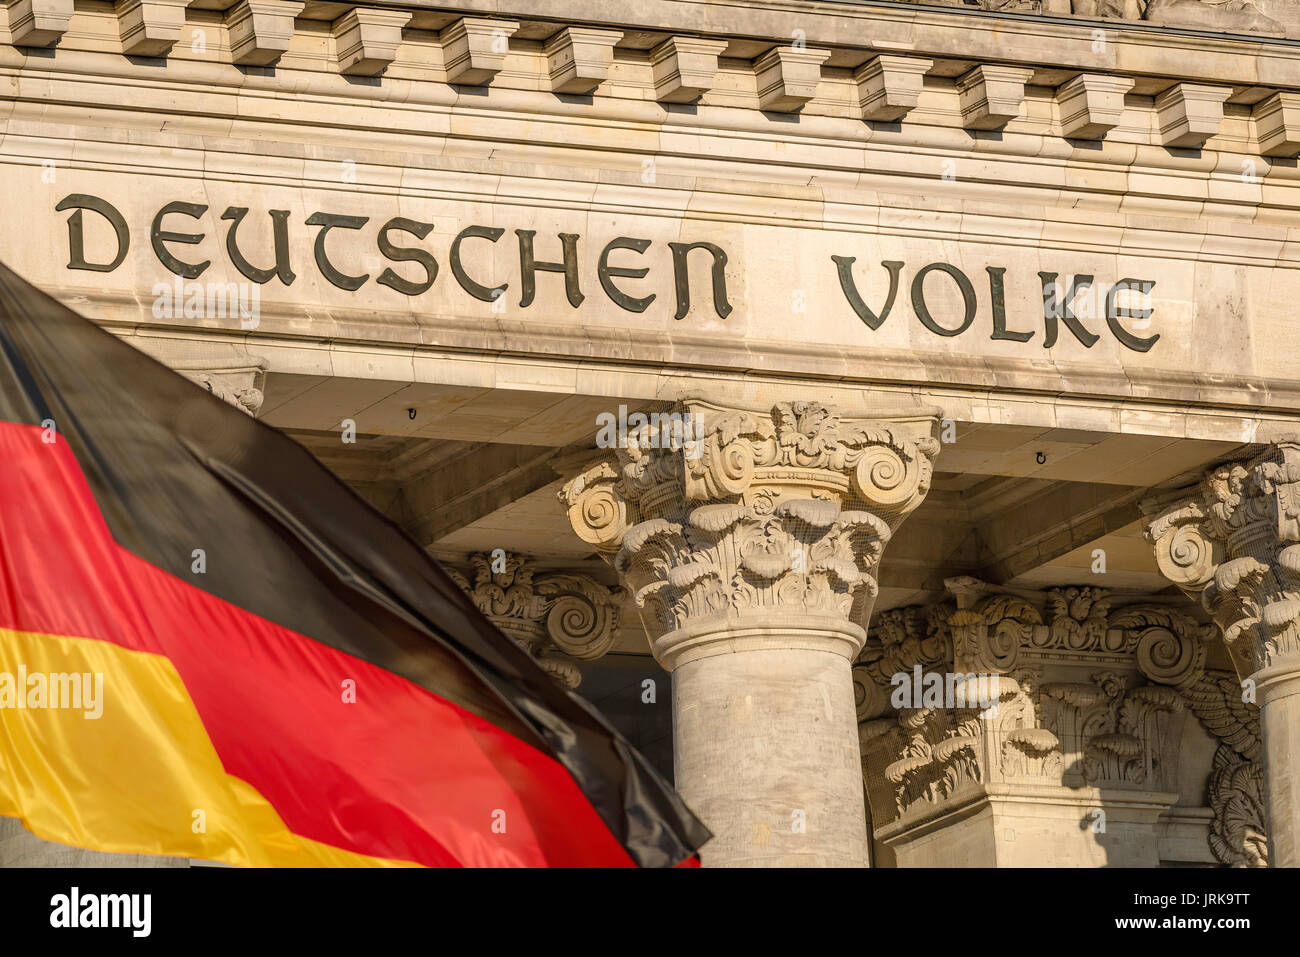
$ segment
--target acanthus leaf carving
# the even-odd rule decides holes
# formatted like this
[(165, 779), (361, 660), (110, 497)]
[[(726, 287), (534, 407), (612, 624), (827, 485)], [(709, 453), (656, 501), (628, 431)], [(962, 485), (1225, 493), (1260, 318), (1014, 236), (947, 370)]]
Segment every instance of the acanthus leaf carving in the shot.
[(1282, 659), (1300, 657), (1300, 552), (1294, 550), (1300, 540), (1300, 441), (1283, 441), (1271, 446), (1254, 459), (1226, 463), (1205, 473), (1196, 490), (1183, 492), (1174, 500), (1143, 503), (1147, 514), (1146, 535), (1154, 547), (1157, 564), (1163, 574), (1189, 596), (1200, 601), (1219, 626), (1239, 676), (1245, 678)]
[(1268, 843), (1265, 828), (1264, 786), (1262, 769), (1258, 763), (1246, 760), (1226, 745), (1221, 745), (1215, 753), (1209, 791), (1210, 805), (1214, 812), (1209, 841), (1213, 853), (1222, 862), (1232, 867), (1268, 867)]
[[(1209, 840), (1218, 859), (1241, 866), (1262, 861), (1264, 824), (1249, 796), (1259, 773), (1259, 710), (1243, 700), (1241, 684), (1229, 673), (1206, 670), (1207, 646), (1218, 628), (1190, 609), (1154, 601), (1131, 602), (1110, 610), (1116, 599), (1099, 588), (1050, 589), (1045, 600), (1053, 615), (1047, 624), (1026, 595), (1002, 591), (973, 579), (952, 579), (947, 583), (960, 608), (950, 602), (893, 609), (879, 613), (854, 670), (865, 778), (876, 826), (936, 812), (973, 782), (1017, 782), (1077, 788), (1086, 786), (1168, 793), (1176, 791), (1184, 708), (1228, 751), (1237, 770), (1221, 772)], [(1025, 656), (1017, 667), (1001, 672), (997, 711), (975, 714), (948, 707), (897, 710), (889, 695), (891, 678), (914, 671), (927, 678), (946, 671), (960, 672), (981, 658), (961, 643), (999, 621), (1016, 625)], [(960, 771), (943, 763), (960, 755), (975, 765)], [(1047, 669), (1056, 675), (1077, 674), (1076, 680), (1042, 680)]]
[(674, 412), (690, 423), (679, 445), (666, 445), (651, 430), (632, 430), (627, 442), (581, 472), (561, 490), (560, 497), (579, 536), (608, 558), (629, 584), (652, 639), (715, 619), (784, 609), (811, 618), (841, 620), (859, 629), (878, 591), (876, 567), (893, 530), (928, 491), (938, 442), (930, 435), (935, 423), (931, 413), (919, 413), (913, 426), (847, 419), (830, 407), (811, 401), (779, 402), (766, 413), (721, 408), (692, 399)]
[(532, 562), (517, 554), (494, 555), (479, 553), (468, 556), (473, 572), (473, 583), (460, 571), (448, 570), (452, 578), (470, 597), (485, 616), (535, 658), (544, 669), (569, 687), (577, 687), (582, 676), (573, 659), (593, 660), (606, 654), (616, 639), (622, 604), (626, 593), (621, 586), (607, 586), (586, 575), (538, 570)]

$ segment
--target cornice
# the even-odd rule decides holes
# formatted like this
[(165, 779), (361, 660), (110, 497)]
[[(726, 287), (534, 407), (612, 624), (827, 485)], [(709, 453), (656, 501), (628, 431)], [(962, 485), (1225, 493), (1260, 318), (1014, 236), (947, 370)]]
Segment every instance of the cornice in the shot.
[[(61, 56), (79, 50), (255, 65), (273, 74), (284, 67), (393, 82), (404, 64), (423, 68), (422, 80), (465, 88), (503, 80), (519, 65), (506, 62), (518, 52), (538, 61), (516, 78), (536, 90), (604, 98), (612, 85), (636, 87), (646, 101), (666, 104), (721, 101), (767, 114), (797, 112), (833, 81), (847, 79), (855, 88), (849, 104), (863, 126), (879, 120), (907, 124), (921, 74), (945, 84), (960, 79), (960, 125), (969, 131), (998, 130), (1024, 116), (1026, 88), (1045, 88), (1069, 99), (1053, 126), (1077, 139), (1103, 140), (1119, 123), (1113, 90), (1132, 89), (1134, 109), (1159, 112), (1153, 135), (1156, 146), (1196, 149), (1218, 134), (1223, 123), (1218, 105), (1260, 107), (1261, 130), (1242, 151), (1284, 157), (1300, 153), (1300, 111), (1274, 98), (1300, 89), (1300, 44), (1286, 39), (1205, 34), (1113, 20), (1077, 20), (894, 4), (729, 4), (696, 0), (656, 0), (616, 7), (579, 0), (545, 0), (518, 12), (477, 0), (465, 0), (454, 8), (380, 2), (345, 7), (264, 0), (243, 0), (223, 12), (199, 1), (180, 11), (176, 3), (85, 5), (64, 21), (65, 0), (6, 0), (7, 38), (28, 67), (61, 69)], [(729, 92), (723, 69), (692, 61), (686, 88), (668, 72), (653, 76), (652, 61), (662, 62), (665, 45), (705, 51), (749, 77)], [(27, 8), (52, 11), (43, 20), (23, 15)], [(645, 67), (643, 78), (624, 71), (625, 64)], [(181, 32), (202, 36), (190, 42), (172, 40)], [(37, 59), (28, 52), (42, 47), (54, 51)], [(1096, 93), (1080, 98), (1080, 83)], [(1154, 106), (1140, 99), (1159, 96)]]
[[(322, 341), (323, 332), (305, 336), (293, 333), (297, 313), (293, 304), (264, 303), (258, 335), (232, 333), (256, 352), (299, 372), (330, 374), (330, 352), (347, 349), (370, 355), (412, 358), (526, 362), (529, 366), (567, 368), (576, 356), (593, 370), (623, 372), (628, 398), (661, 398), (664, 385), (686, 379), (719, 385), (739, 377), (792, 386), (816, 379), (847, 390), (869, 386), (900, 398), (920, 396), (947, 409), (975, 408), (992, 395), (1002, 408), (1019, 397), (1026, 404), (1017, 410), (1017, 423), (1055, 425), (1058, 407), (1077, 401), (1084, 404), (1111, 403), (1126, 431), (1213, 440), (1238, 437), (1243, 414), (1259, 420), (1259, 439), (1296, 431), (1300, 392), (1293, 380), (1243, 376), (1205, 384), (1174, 370), (1122, 370), (1100, 364), (1060, 361), (1032, 376), (1015, 357), (945, 355), (943, 382), (915, 382), (929, 379), (914, 350), (842, 346), (832, 358), (822, 345), (751, 339), (730, 346), (708, 335), (677, 334), (667, 345), (658, 333), (587, 327), (581, 330), (563, 322), (497, 319), (492, 329), (478, 325), (474, 344), (454, 344), (475, 317), (450, 313), (438, 316), (331, 309), (332, 318), (349, 320), (349, 333)], [(59, 289), (59, 296), (125, 338), (182, 335), (223, 340), (233, 335), (230, 330), (159, 324), (135, 297), (111, 295), (93, 287)], [(1073, 394), (1062, 390), (1062, 381), (1087, 382), (1088, 392)], [(546, 342), (548, 357), (539, 357), (526, 346)], [(376, 329), (373, 338), (359, 338), (356, 331), (369, 324)], [(139, 321), (128, 321), (123, 309), (139, 309)], [(1163, 422), (1150, 421), (1154, 412)]]

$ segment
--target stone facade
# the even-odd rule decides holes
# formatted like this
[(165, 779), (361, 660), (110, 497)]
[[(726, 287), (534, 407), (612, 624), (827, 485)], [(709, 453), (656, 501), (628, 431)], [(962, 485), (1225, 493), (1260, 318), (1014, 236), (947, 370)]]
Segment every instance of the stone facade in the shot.
[[(451, 569), (477, 606), (564, 684), (615, 719), (661, 766), (717, 836), (703, 853), (706, 866), (1295, 866), (1300, 838), (1300, 379), (1294, 302), (1300, 298), (1300, 5), (1292, 0), (1050, 0), (749, 4), (688, 0), (317, 4), (284, 0), (5, 0), (0, 5), (0, 261), (193, 381), (298, 440)], [(0, 838), (0, 862), (69, 859), (9, 825)]]

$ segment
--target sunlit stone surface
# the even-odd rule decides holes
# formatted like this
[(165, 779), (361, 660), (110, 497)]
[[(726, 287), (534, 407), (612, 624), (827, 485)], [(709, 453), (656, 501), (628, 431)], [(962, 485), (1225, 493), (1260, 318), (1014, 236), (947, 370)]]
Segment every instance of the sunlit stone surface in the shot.
[[(1068, 0), (968, 4), (728, 4), (696, 0), (591, 3), (455, 0), (438, 8), (261, 0), (127, 3), (9, 0), (0, 6), (0, 261), (196, 383), (298, 440), (456, 573), (477, 604), (557, 678), (601, 709), (677, 786), (718, 837), (703, 852), (705, 866), (1259, 866), (1300, 864), (1297, 466), (1300, 267), (1300, 4), (1161, 0), (1138, 6)], [(0, 864), (95, 863), (100, 857), (41, 843), (9, 821), (0, 826)]]

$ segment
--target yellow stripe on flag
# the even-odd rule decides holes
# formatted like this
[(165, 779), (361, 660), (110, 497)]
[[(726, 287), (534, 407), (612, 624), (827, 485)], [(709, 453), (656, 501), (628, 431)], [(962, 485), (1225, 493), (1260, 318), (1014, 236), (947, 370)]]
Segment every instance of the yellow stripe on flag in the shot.
[[(166, 657), (127, 649), (109, 642), (0, 629), (0, 816), (18, 817), (32, 833), (47, 840), (102, 851), (186, 857), (250, 866), (416, 866), (406, 862), (361, 855), (295, 835), (256, 789), (225, 771), (178, 673)], [(16, 679), (21, 667), (28, 676), (77, 673), (103, 676), (102, 715), (88, 718), (84, 709), (46, 707), (20, 708), (4, 696), (6, 675)]]

